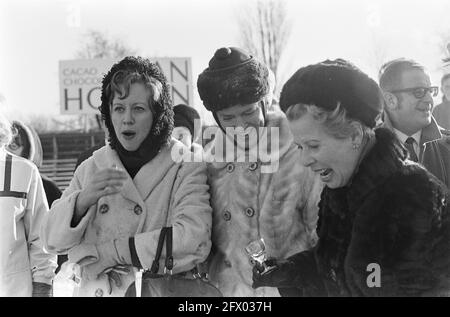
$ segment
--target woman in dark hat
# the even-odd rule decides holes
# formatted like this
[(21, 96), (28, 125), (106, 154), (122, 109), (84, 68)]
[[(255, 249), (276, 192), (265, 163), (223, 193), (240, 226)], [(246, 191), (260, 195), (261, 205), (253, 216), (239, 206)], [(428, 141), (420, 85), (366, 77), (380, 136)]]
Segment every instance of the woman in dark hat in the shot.
[(200, 117), (197, 111), (192, 107), (183, 104), (179, 104), (174, 107), (174, 130), (173, 128), (172, 136), (183, 143), (189, 148), (193, 146), (197, 140), (201, 132), (201, 122)]
[[(126, 290), (135, 279), (134, 272), (138, 269), (149, 269), (154, 260), (161, 229), (167, 222), (173, 226), (173, 274), (189, 271), (206, 258), (210, 250), (211, 216), (205, 163), (176, 163), (170, 154), (175, 147), (185, 146), (170, 137), (173, 127), (173, 108), (169, 95), (169, 88), (165, 77), (156, 64), (139, 57), (127, 57), (112, 67), (103, 79), (101, 113), (109, 133), (109, 143), (97, 151), (78, 167), (69, 186), (64, 192), (62, 198), (54, 203), (44, 222), (42, 233), (47, 250), (56, 253), (68, 253), (69, 262), (81, 266), (81, 281), (77, 290), (79, 296), (123, 296)], [(164, 267), (162, 264), (158, 272), (162, 273)]]
[(306, 296), (395, 296), (450, 295), (450, 218), (449, 195), (444, 185), (421, 166), (407, 159), (407, 152), (391, 132), (383, 128), (374, 129), (382, 109), (382, 98), (379, 88), (375, 82), (355, 66), (344, 60), (339, 59), (334, 61), (327, 61), (301, 68), (284, 84), (279, 103), (289, 119), (295, 142), (301, 150), (301, 162), (319, 175), (325, 186), (321, 196), (317, 233), (320, 238), (315, 248), (294, 255), (283, 261), (270, 260), (275, 267), (271, 272), (263, 274), (254, 269), (254, 287), (267, 286), (277, 286), (283, 294), (290, 295), (295, 290)]
[[(270, 78), (268, 66), (239, 48), (225, 47), (217, 50), (211, 59), (208, 67), (200, 75), (197, 83), (200, 96), (206, 108), (211, 111), (220, 128), (211, 142), (205, 148), (208, 165), (208, 181), (211, 187), (211, 204), (213, 208), (213, 242), (215, 249), (210, 258), (210, 276), (225, 296), (279, 296), (278, 289), (268, 287), (255, 290), (251, 287), (251, 274), (254, 261), (246, 252), (255, 243), (262, 240), (265, 244), (265, 250), (268, 255), (279, 257), (285, 257), (314, 246), (317, 214), (317, 204), (321, 188), (320, 181), (298, 161), (299, 150), (294, 144), (286, 116), (278, 109), (272, 108), (273, 98), (272, 93), (274, 80)], [(235, 139), (235, 131), (239, 134)]]

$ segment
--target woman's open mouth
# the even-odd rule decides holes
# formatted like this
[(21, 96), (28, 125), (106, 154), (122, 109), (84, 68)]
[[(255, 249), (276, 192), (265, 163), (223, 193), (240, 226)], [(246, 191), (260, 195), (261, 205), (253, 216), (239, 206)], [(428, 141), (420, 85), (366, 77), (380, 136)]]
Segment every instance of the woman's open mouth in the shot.
[(123, 134), (122, 135), (125, 140), (130, 140), (134, 138), (136, 134), (136, 132), (132, 131), (125, 131), (121, 133)]
[(326, 182), (330, 180), (331, 178), (332, 173), (332, 169), (328, 168), (324, 168), (324, 169), (315, 170), (316, 173), (319, 173), (320, 177), (323, 182)]

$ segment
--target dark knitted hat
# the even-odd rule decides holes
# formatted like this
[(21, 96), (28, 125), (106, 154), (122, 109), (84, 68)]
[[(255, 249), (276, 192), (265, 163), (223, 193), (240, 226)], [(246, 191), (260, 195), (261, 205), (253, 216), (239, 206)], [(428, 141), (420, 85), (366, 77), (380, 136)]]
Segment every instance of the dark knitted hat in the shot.
[(242, 50), (234, 47), (224, 47), (217, 50), (212, 58), (209, 62), (209, 67), (204, 70), (198, 77), (197, 85), (199, 94), (206, 108), (210, 111), (214, 112), (234, 106), (238, 104), (251, 104), (259, 101), (269, 93), (268, 69), (266, 65)]
[(192, 107), (182, 104), (178, 104), (180, 105), (175, 106), (173, 110), (174, 110), (174, 126), (177, 127), (182, 126), (187, 128), (190, 132), (192, 137), (194, 138), (194, 120), (196, 119), (200, 119), (200, 117), (197, 111)]
[(381, 92), (377, 83), (362, 71), (348, 61), (341, 59), (337, 59), (333, 61), (328, 60), (301, 68), (285, 83), (281, 92), (280, 99), (280, 107), (285, 113), (291, 105), (300, 104), (314, 105), (329, 111), (333, 111), (339, 102), (351, 118), (358, 120), (372, 128), (375, 127), (377, 118), (381, 114), (382, 110), (383, 101)]

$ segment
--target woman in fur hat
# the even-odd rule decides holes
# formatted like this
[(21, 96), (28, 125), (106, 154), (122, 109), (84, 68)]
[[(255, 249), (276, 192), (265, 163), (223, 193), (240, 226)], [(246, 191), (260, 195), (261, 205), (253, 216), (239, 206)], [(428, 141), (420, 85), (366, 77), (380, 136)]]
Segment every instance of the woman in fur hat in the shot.
[(299, 291), (306, 296), (395, 296), (450, 295), (450, 217), (449, 194), (443, 184), (420, 165), (407, 159), (407, 151), (389, 130), (382, 128), (374, 129), (382, 110), (382, 95), (376, 82), (350, 63), (340, 59), (333, 61), (329, 60), (299, 69), (284, 85), (280, 100), (281, 107), (287, 114), (296, 144), (301, 150), (301, 162), (317, 174), (325, 185), (321, 197), (317, 232), (319, 237), (318, 243), (314, 249), (296, 254), (284, 261), (270, 261), (276, 268), (265, 274), (254, 271), (254, 287), (275, 286), (289, 294), (286, 288)]
[(311, 172), (300, 164), (297, 159), (299, 152), (293, 141), (286, 118), (283, 113), (272, 108), (272, 89), (267, 66), (237, 47), (218, 49), (206, 68), (200, 75), (197, 83), (200, 96), (206, 108), (212, 112), (220, 128), (212, 141), (207, 145), (208, 179), (211, 189), (211, 204), (213, 208), (213, 251), (209, 260), (211, 280), (217, 283), (224, 296), (279, 296), (278, 290), (274, 288), (252, 289), (251, 273), (254, 263), (246, 252), (246, 247), (255, 240), (263, 239), (267, 254), (276, 257), (284, 257), (309, 248), (314, 244), (314, 231), (316, 223), (317, 205), (321, 185)]
[[(77, 168), (72, 181), (59, 200), (54, 203), (44, 222), (42, 233), (47, 250), (57, 253), (68, 253), (69, 262), (78, 264), (81, 269), (81, 281), (77, 290), (79, 296), (123, 296), (127, 288), (135, 279), (134, 272), (138, 269), (149, 269), (154, 260), (161, 228), (166, 226), (166, 220), (173, 226), (173, 274), (189, 271), (206, 258), (210, 250), (211, 214), (205, 163), (175, 163), (171, 157), (171, 148), (185, 146), (170, 137), (173, 127), (173, 108), (169, 95), (169, 88), (165, 77), (156, 64), (139, 57), (127, 57), (112, 67), (103, 79), (101, 113), (109, 133), (109, 143), (97, 151)], [(160, 265), (159, 274), (163, 271), (165, 265)]]

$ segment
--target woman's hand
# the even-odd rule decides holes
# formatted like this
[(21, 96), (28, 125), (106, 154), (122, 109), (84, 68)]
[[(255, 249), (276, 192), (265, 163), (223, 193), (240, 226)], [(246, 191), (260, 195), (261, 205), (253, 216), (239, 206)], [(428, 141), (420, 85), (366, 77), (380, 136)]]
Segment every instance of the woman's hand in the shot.
[(127, 275), (130, 271), (131, 259), (131, 254), (129, 248), (129, 239), (115, 239), (115, 240), (102, 243), (95, 245), (95, 251), (92, 257), (98, 259), (94, 262), (90, 261), (78, 262), (83, 268), (83, 274), (90, 280), (95, 280), (102, 274), (106, 274), (114, 271), (119, 274)]
[(97, 172), (91, 177), (89, 182), (86, 187), (82, 190), (77, 199), (74, 217), (74, 221), (78, 224), (78, 220), (82, 218), (87, 211), (89, 207), (97, 203), (100, 197), (113, 194), (120, 192), (120, 190), (127, 178), (127, 173), (122, 170), (114, 168), (107, 168)]
[(291, 268), (293, 264), (292, 262), (285, 260), (277, 260), (273, 258), (269, 258), (265, 263), (268, 267), (271, 267), (271, 269), (264, 273), (260, 266), (255, 265), (253, 269), (253, 288), (264, 287), (295, 287), (295, 276), (292, 276)]

